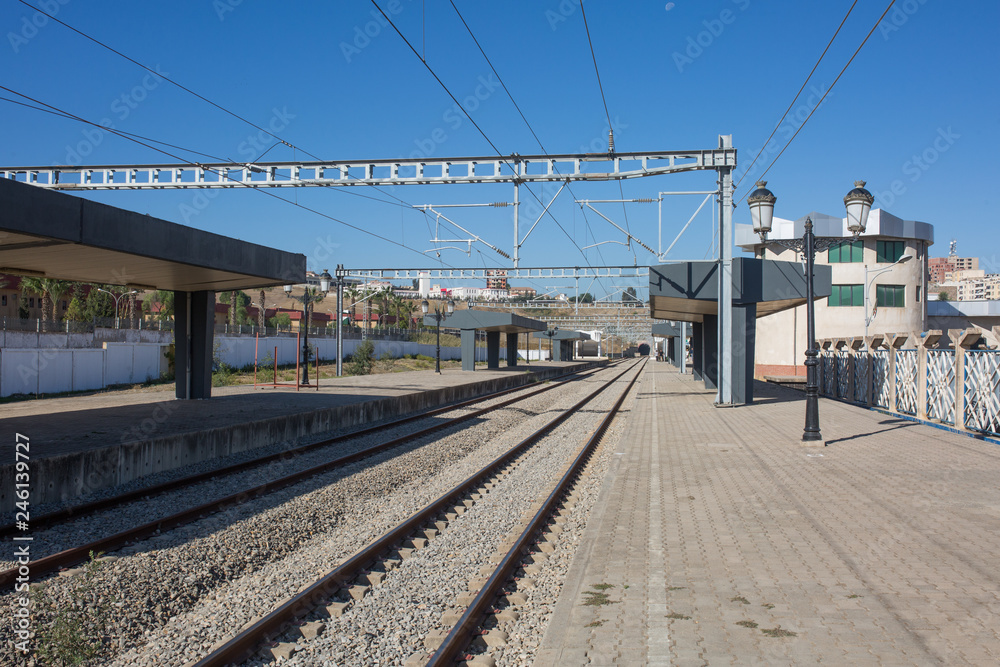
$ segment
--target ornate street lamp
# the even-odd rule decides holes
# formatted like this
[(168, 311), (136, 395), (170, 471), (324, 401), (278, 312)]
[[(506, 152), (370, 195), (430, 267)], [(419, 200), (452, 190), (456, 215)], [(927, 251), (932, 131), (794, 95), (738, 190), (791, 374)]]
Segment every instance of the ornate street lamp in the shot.
[[(455, 308), (455, 302), (450, 298), (446, 305), (446, 312), (443, 313), (438, 305), (435, 305), (433, 316), (436, 323), (436, 359), (435, 372), (440, 374), (440, 327), (441, 321), (445, 319), (453, 313)], [(422, 314), (429, 315), (430, 306), (427, 300), (423, 300), (421, 304)]]
[(292, 296), (293, 285), (285, 285), (283, 289), (288, 297), (303, 302), (303, 316), (302, 323), (305, 327), (305, 332), (303, 337), (302, 356), (303, 361), (302, 368), (301, 385), (309, 385), (308, 373), (309, 359), (308, 335), (309, 331), (309, 314), (313, 303), (322, 300), (329, 291), (332, 277), (326, 269), (320, 276), (320, 286), (318, 290), (307, 285), (302, 297), (296, 297)]
[[(848, 229), (852, 235), (848, 240), (840, 237), (816, 237), (813, 233), (813, 222), (809, 216), (805, 222), (805, 231), (802, 239), (776, 240), (770, 242), (804, 254), (806, 266), (807, 320), (807, 347), (805, 365), (807, 369), (805, 426), (802, 441), (822, 441), (819, 422), (818, 407), (819, 384), (818, 371), (819, 362), (815, 330), (814, 296), (813, 279), (815, 252), (855, 241), (865, 231), (868, 216), (874, 199), (872, 194), (864, 188), (865, 181), (855, 181), (855, 187), (844, 198), (847, 215)], [(766, 235), (771, 231), (774, 205), (776, 198), (766, 187), (766, 181), (758, 181), (756, 190), (748, 196), (747, 201), (750, 210), (754, 232), (758, 234), (765, 246), (769, 242)]]

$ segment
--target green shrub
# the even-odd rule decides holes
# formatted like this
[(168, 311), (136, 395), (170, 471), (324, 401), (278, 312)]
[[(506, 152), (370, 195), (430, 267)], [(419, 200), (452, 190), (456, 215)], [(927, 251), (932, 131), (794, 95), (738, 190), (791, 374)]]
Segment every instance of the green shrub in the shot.
[(351, 356), (349, 362), (346, 367), (346, 371), (351, 375), (367, 375), (372, 373), (374, 366), (374, 344), (369, 340), (365, 340), (359, 345)]

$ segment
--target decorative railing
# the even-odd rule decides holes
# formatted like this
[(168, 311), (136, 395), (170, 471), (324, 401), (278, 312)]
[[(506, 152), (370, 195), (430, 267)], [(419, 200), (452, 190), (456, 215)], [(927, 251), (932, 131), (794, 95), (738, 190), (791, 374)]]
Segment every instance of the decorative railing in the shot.
[(940, 331), (911, 334), (872, 337), (868, 339), (830, 339), (820, 342), (820, 391), (824, 395), (952, 426), (958, 429), (1000, 436), (1000, 350), (980, 349), (982, 336), (976, 329), (953, 333), (954, 343)]

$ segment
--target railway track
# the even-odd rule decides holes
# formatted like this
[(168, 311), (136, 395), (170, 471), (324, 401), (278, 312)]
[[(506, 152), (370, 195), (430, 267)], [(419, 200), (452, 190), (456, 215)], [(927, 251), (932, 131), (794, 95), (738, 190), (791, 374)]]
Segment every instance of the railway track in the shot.
[[(34, 516), (31, 523), (33, 529), (39, 530), (71, 520), (76, 520), (125, 503), (150, 498), (222, 476), (236, 473), (298, 456), (311, 451), (387, 430), (521, 391), (525, 391), (526, 387), (514, 387), (460, 402), (416, 413), (377, 425), (352, 431), (311, 443), (289, 448), (276, 453), (251, 459), (234, 464), (148, 486), (124, 493), (84, 503), (69, 506), (46, 514)], [(20, 534), (15, 522), (0, 525), (0, 538)], [(551, 380), (564, 380), (570, 377), (591, 375), (596, 369), (588, 369), (555, 376)], [(548, 391), (552, 386), (542, 389)]]
[[(408, 442), (420, 439), (516, 403), (529, 400), (559, 387), (564, 383), (550, 383), (526, 392), (524, 387), (510, 389), (421, 413), (237, 464), (165, 483), (37, 518), (31, 523), (35, 529), (46, 523), (51, 526), (61, 521), (81, 518), (128, 503), (181, 490), (206, 481), (218, 481), (221, 477), (293, 459), (308, 452), (393, 430), (402, 426), (495, 400), (514, 393), (522, 392), (517, 396), (440, 421), (420, 429), (256, 485), (163, 517), (39, 558), (28, 564), (32, 579), (36, 580), (60, 569), (73, 566), (87, 559), (90, 554), (112, 552), (139, 541), (186, 525), (222, 510), (230, 509), (247, 501), (288, 487), (302, 481), (393, 449)], [(12, 567), (0, 572), (0, 587), (11, 586), (18, 576), (19, 568)], [(590, 370), (580, 373), (570, 373), (554, 378), (566, 381), (589, 377), (595, 371)]]
[[(452, 665), (475, 642), (479, 651), (490, 643), (490, 635), (480, 629), (485, 619), (498, 614), (497, 601), (526, 556), (536, 559), (538, 533), (546, 525), (591, 455), (643, 369), (643, 361), (629, 365), (617, 375), (498, 456), (477, 471), (374, 540), (316, 580), (303, 584), (298, 592), (261, 617), (247, 624), (240, 632), (216, 645), (211, 652), (194, 663), (198, 667), (240, 664), (262, 649), (272, 658), (288, 659), (297, 651), (299, 639), (289, 634), (311, 639), (321, 634), (325, 625), (324, 618), (339, 617), (378, 586), (390, 572), (444, 533), (478, 502), (514, 476), (514, 472), (534, 451), (535, 445), (576, 414), (594, 409), (596, 398), (628, 374), (632, 377), (607, 413), (566, 466), (564, 458), (558, 481), (547, 489), (543, 499), (533, 505), (525, 523), (504, 544), (504, 548), (491, 559), (495, 563), (480, 570), (481, 579), (471, 584), (469, 592), (458, 598), (466, 607), (449, 632), (428, 636), (429, 644), (440, 645), (433, 654), (415, 654), (406, 664)], [(287, 641), (267, 645), (272, 639), (285, 635)]]

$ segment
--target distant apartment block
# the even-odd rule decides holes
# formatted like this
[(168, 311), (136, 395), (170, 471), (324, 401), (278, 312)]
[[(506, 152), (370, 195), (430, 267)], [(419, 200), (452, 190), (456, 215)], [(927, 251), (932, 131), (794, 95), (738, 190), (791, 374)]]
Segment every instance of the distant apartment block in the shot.
[(509, 289), (506, 270), (487, 270), (486, 272), (488, 289), (505, 290)]
[(928, 258), (929, 281), (934, 284), (938, 284), (947, 281), (947, 274), (956, 271), (975, 270), (979, 268), (979, 257), (959, 257), (951, 255), (941, 258)]
[(1000, 274), (990, 274), (986, 275), (973, 277), (968, 277), (958, 280), (957, 289), (957, 297), (959, 301), (982, 300), (995, 300), (1000, 299)]
[(537, 292), (534, 288), (526, 287), (510, 287), (509, 292), (512, 298), (526, 298), (530, 299), (535, 297)]

